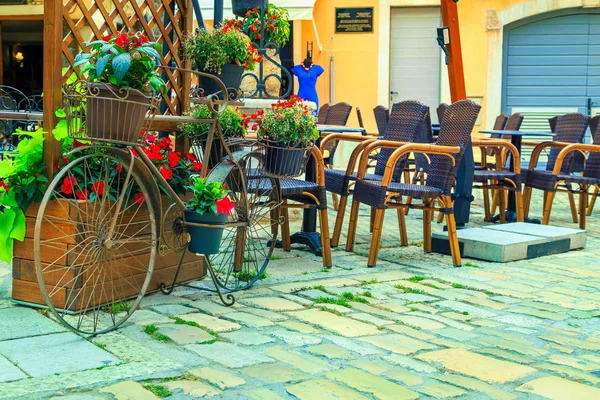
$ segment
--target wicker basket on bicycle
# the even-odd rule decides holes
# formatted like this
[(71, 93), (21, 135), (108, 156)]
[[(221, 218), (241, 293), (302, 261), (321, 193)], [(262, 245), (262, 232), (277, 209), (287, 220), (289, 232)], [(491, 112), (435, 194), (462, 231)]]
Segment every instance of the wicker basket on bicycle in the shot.
[(69, 138), (91, 140), (130, 145), (136, 145), (144, 142), (148, 130), (154, 117), (158, 100), (151, 91), (146, 93), (133, 89), (124, 89), (101, 83), (91, 83), (84, 81), (79, 81), (72, 84), (68, 84), (63, 88), (64, 102)]
[(273, 141), (268, 139), (260, 139), (259, 142), (264, 148), (264, 158), (262, 166), (262, 172), (266, 175), (278, 178), (287, 178), (298, 177), (304, 173), (311, 154), (313, 145), (304, 146), (300, 144), (292, 145), (277, 141)]

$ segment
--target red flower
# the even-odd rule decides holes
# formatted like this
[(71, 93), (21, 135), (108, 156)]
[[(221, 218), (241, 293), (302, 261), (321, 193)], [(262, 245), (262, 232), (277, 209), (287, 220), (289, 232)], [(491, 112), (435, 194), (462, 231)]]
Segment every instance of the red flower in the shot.
[(76, 194), (76, 198), (79, 200), (88, 200), (89, 194), (89, 190), (85, 189), (87, 190), (81, 191), (77, 191)]
[(0, 181), (0, 188), (3, 188), (6, 193), (10, 192), (9, 191), (9, 188), (7, 184), (6, 183), (2, 181), (1, 183)]
[(257, 112), (258, 115), (260, 116), (264, 115), (264, 109), (259, 109)]
[(188, 160), (192, 161), (196, 161), (196, 157), (195, 155), (191, 153), (188, 153), (183, 156)]
[(96, 194), (97, 195), (103, 195), (104, 191), (104, 182), (98, 181), (96, 182), (94, 182), (91, 187), (92, 192)]
[(115, 40), (115, 44), (121, 47), (124, 47), (125, 45), (125, 41), (119, 37)]
[[(156, 136), (152, 135), (148, 135), (146, 139), (146, 142), (149, 143), (155, 143), (156, 141)], [(139, 136), (143, 136), (143, 132), (144, 133), (142, 130), (142, 134)]]
[(173, 175), (173, 171), (169, 169), (164, 165), (162, 165), (160, 169), (160, 172), (164, 179), (168, 181), (169, 180), (171, 180)]
[(77, 181), (75, 177), (68, 177), (63, 180), (61, 187), (62, 194), (63, 193), (67, 195), (72, 195), (74, 191), (75, 186), (77, 183)]
[(109, 40), (112, 39), (114, 35), (112, 34), (110, 34), (105, 36), (101, 39), (104, 41), (107, 42), (111, 41)]
[(217, 214), (219, 214), (223, 213), (227, 215), (230, 215), (230, 211), (235, 207), (235, 203), (231, 202), (232, 201), (228, 197), (224, 197), (224, 198), (215, 202), (217, 209)]
[(273, 25), (269, 25), (268, 29), (271, 31), (274, 31), (275, 30), (275, 26)]
[(141, 205), (142, 204), (145, 202), (145, 198), (143, 193), (136, 193), (134, 196), (134, 200), (137, 204)]
[(168, 159), (169, 165), (171, 168), (175, 168), (179, 163), (181, 159), (179, 155), (177, 153), (173, 152), (172, 152), (168, 154)]
[(87, 145), (81, 142), (76, 139), (75, 139), (73, 143), (73, 146), (77, 148), (78, 147), (83, 147)]
[(170, 149), (172, 146), (172, 142), (170, 138), (166, 137), (164, 138), (162, 138), (158, 144), (162, 150), (163, 149), (166, 150), (166, 149)]
[(159, 146), (161, 145), (150, 145), (149, 149), (144, 149), (144, 151), (148, 157), (152, 160), (157, 161), (162, 161), (164, 158), (161, 152), (161, 148)]
[(193, 161), (192, 164), (192, 166), (195, 170), (197, 172), (201, 171), (201, 170), (203, 166), (202, 162), (197, 161)]
[(117, 173), (121, 173), (123, 170), (123, 169), (122, 165), (117, 163), (116, 165), (115, 163), (115, 170)]
[(139, 155), (135, 149), (134, 148), (130, 148), (130, 150), (134, 157), (138, 157)]
[(257, 114), (252, 114), (251, 117), (253, 119), (257, 119), (258, 115), (257, 117)]
[[(258, 33), (256, 36), (256, 39), (260, 39), (261, 37), (260, 33), (259, 35)], [(261, 60), (262, 62), (262, 57)], [(260, 62), (259, 60), (258, 62)]]

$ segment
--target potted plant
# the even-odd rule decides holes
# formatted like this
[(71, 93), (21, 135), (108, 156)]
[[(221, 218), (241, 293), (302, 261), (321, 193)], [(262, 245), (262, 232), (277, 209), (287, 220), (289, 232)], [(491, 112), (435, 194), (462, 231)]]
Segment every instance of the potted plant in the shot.
[(259, 9), (263, 2), (268, 4), (268, 0), (232, 0), (232, 10), (233, 14), (240, 17), (244, 17), (247, 13), (249, 11), (253, 9)]
[[(232, 25), (226, 25), (209, 32), (204, 29), (200, 29), (186, 39), (184, 46), (186, 56), (190, 58), (196, 69), (205, 73), (214, 74), (224, 83), (227, 88), (239, 89), (243, 73), (246, 68), (253, 68), (255, 63), (262, 60), (248, 36)], [(206, 94), (213, 94), (222, 90), (215, 80), (208, 78), (201, 78), (199, 84), (204, 90)]]
[(188, 247), (190, 252), (197, 254), (216, 254), (219, 250), (225, 224), (231, 211), (235, 206), (228, 196), (228, 191), (224, 189), (222, 183), (217, 181), (208, 182), (206, 177), (195, 178), (192, 185), (188, 187), (188, 190), (193, 193), (194, 197), (188, 201), (184, 214), (186, 223), (209, 225), (214, 227), (187, 225), (187, 230), (190, 236)]
[(297, 176), (301, 173), (304, 166), (304, 162), (314, 142), (319, 136), (316, 126), (316, 120), (311, 109), (296, 96), (292, 96), (289, 100), (280, 100), (269, 109), (257, 115), (256, 122), (258, 126), (258, 135), (266, 146), (263, 168), (267, 173), (282, 176)]
[(137, 142), (149, 105), (157, 92), (164, 93), (167, 87), (157, 71), (160, 58), (158, 50), (162, 49), (158, 43), (150, 42), (141, 32), (131, 33), (109, 35), (99, 40), (86, 43), (86, 47), (91, 52), (78, 54), (74, 67), (83, 66), (81, 73), (87, 76), (89, 83), (86, 89), (86, 125), (88, 137), (97, 139), (118, 140), (126, 142)]
[[(231, 151), (241, 150), (240, 146), (235, 144), (236, 139), (244, 138), (246, 134), (246, 126), (249, 121), (245, 115), (241, 113), (238, 107), (229, 106), (224, 111), (217, 115), (217, 120), (228, 143)], [(198, 141), (202, 144), (203, 148), (206, 144), (206, 140), (210, 125), (206, 123), (186, 123), (181, 125), (182, 135), (187, 135), (193, 138), (193, 141)], [(208, 162), (208, 168), (212, 169), (215, 165), (219, 163), (226, 154), (220, 141), (215, 134), (212, 144), (210, 156)], [(191, 105), (191, 108), (183, 114), (191, 117), (205, 119), (212, 118), (212, 113), (206, 105), (201, 104)]]

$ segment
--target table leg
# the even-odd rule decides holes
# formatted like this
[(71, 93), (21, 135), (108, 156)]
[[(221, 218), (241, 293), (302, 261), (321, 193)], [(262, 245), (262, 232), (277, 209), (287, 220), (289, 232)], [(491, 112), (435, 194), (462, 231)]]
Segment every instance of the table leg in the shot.
[(473, 199), (472, 192), (474, 173), (474, 165), (473, 152), (471, 140), (469, 140), (457, 172), (454, 206), (454, 213), (456, 224), (459, 229), (469, 222), (470, 209), (471, 203)]

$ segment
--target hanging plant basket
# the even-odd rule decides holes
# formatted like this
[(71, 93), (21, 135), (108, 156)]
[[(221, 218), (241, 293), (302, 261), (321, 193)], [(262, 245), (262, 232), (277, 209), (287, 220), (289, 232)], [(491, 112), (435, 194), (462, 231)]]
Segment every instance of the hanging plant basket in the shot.
[[(228, 92), (236, 92), (239, 90), (245, 68), (243, 66), (239, 66), (235, 64), (227, 64), (221, 67), (221, 73), (217, 75), (211, 72), (205, 70), (201, 72), (214, 75), (220, 79), (228, 90)], [(213, 79), (206, 77), (200, 77), (199, 81), (199, 85), (204, 91), (204, 95), (206, 96), (222, 91), (221, 86)], [(223, 94), (219, 93), (218, 97), (223, 100)]]
[(187, 231), (190, 237), (188, 244), (188, 248), (191, 253), (198, 254), (215, 254), (219, 252), (221, 241), (225, 227), (224, 226), (229, 216), (225, 214), (214, 215), (206, 213), (202, 215), (198, 214), (194, 209), (189, 208), (184, 211), (185, 220), (187, 223), (209, 225), (212, 227), (187, 225)]
[(88, 84), (86, 96), (86, 120), (87, 138), (105, 141), (137, 144), (152, 100), (154, 96), (150, 93), (146, 93), (133, 89), (122, 89), (109, 84), (99, 83)]
[(259, 9), (264, 1), (265, 5), (268, 4), (268, 0), (232, 0), (232, 10), (233, 14), (239, 17), (245, 17), (246, 13), (250, 10), (255, 8)]
[(269, 175), (277, 177), (296, 177), (301, 175), (304, 171), (312, 147), (304, 148), (299, 145), (294, 146), (278, 141), (264, 141), (265, 151), (265, 159), (263, 165), (263, 172)]

